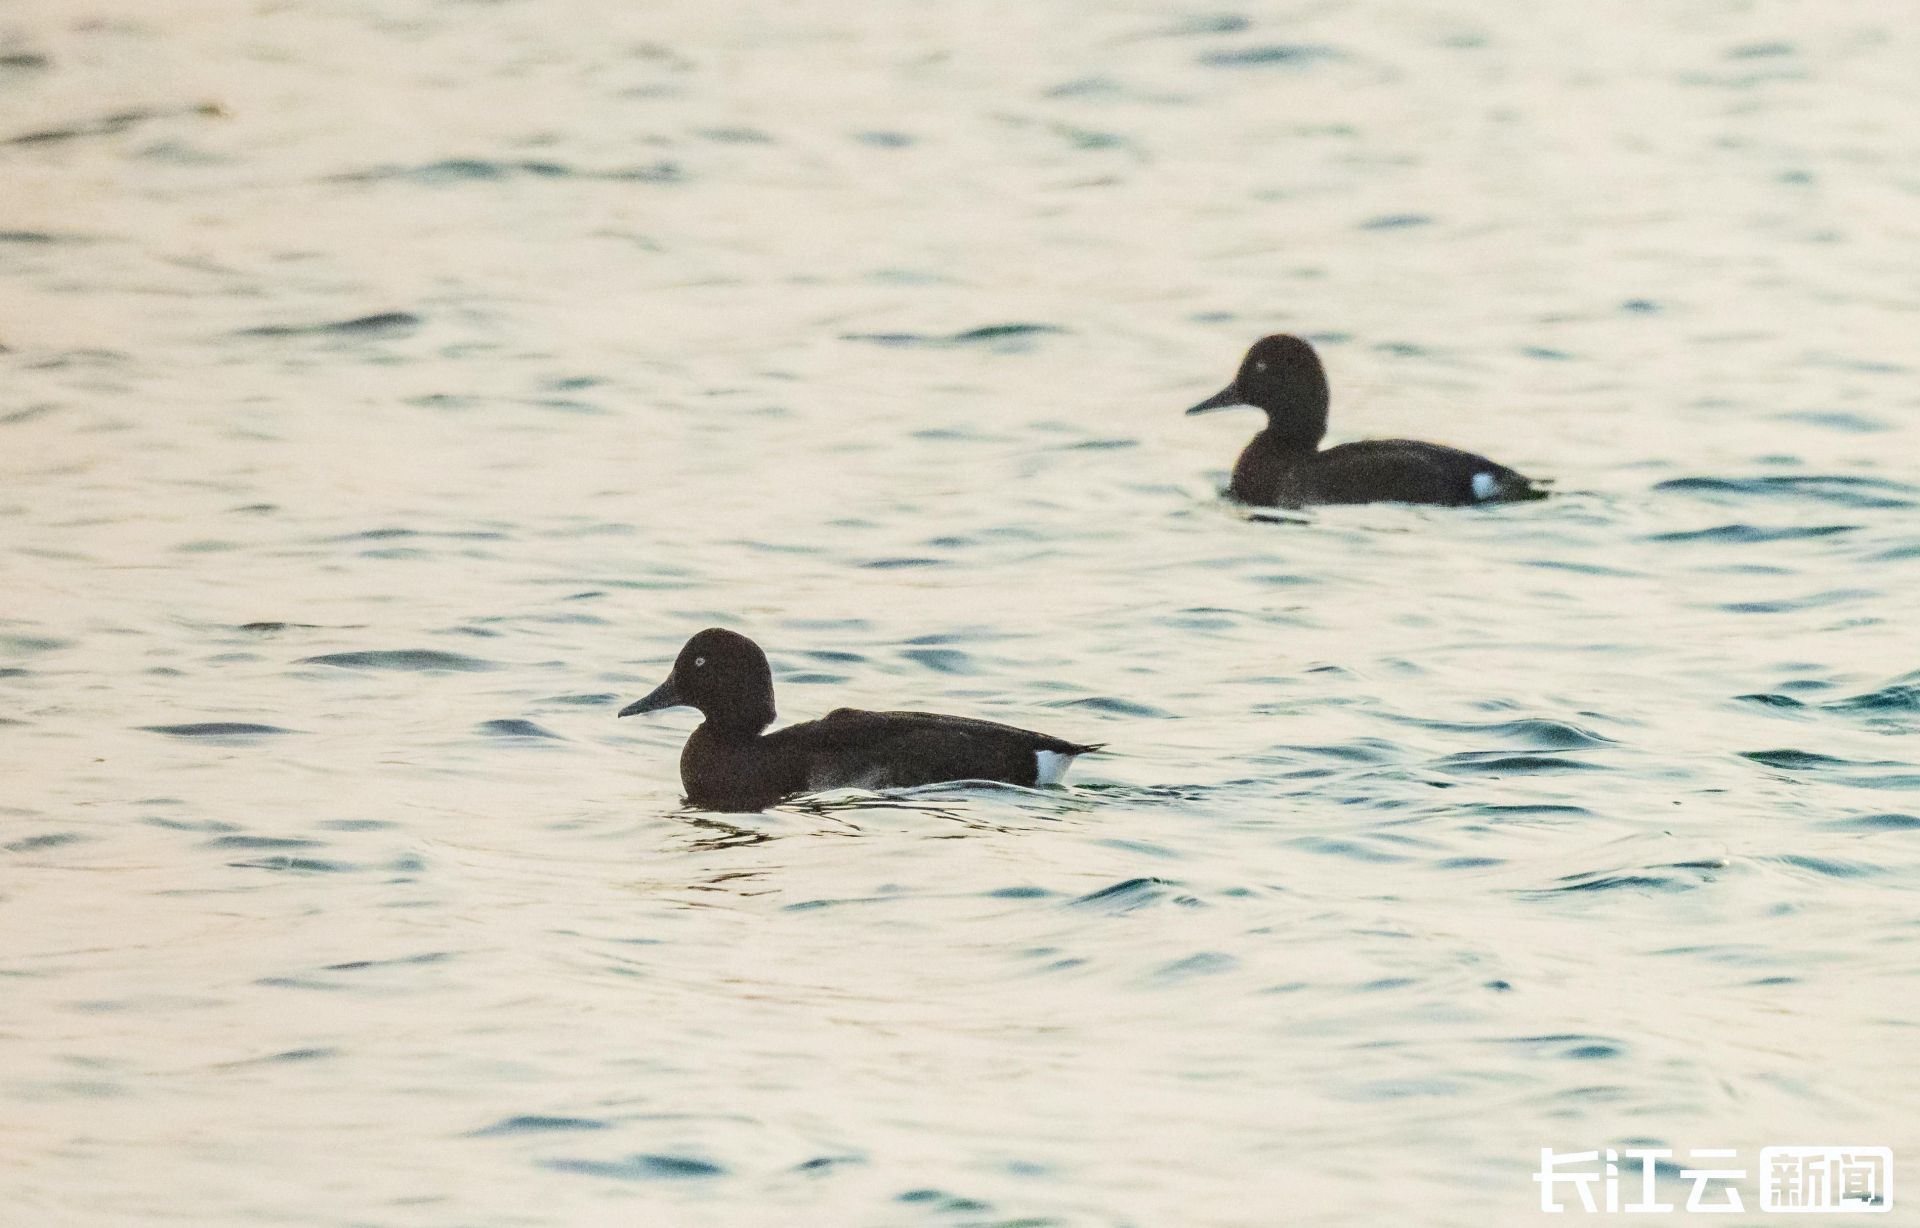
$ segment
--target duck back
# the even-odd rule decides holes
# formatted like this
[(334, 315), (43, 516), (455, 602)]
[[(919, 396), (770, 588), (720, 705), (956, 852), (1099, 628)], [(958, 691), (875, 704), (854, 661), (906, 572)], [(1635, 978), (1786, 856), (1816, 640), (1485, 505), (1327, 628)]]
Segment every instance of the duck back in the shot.
[(1291, 507), (1389, 502), (1449, 506), (1522, 501), (1545, 497), (1545, 492), (1520, 473), (1477, 454), (1437, 444), (1408, 440), (1376, 440), (1344, 444), (1322, 451), (1279, 452), (1255, 438), (1236, 465), (1229, 493), (1238, 500), (1254, 505)]
[(1007, 725), (966, 717), (899, 711), (881, 712), (841, 708), (816, 721), (796, 725), (767, 736), (767, 740), (805, 763), (806, 789), (856, 788), (903, 788), (956, 780), (991, 780), (1031, 787), (1056, 780), (1066, 761), (1096, 748)]

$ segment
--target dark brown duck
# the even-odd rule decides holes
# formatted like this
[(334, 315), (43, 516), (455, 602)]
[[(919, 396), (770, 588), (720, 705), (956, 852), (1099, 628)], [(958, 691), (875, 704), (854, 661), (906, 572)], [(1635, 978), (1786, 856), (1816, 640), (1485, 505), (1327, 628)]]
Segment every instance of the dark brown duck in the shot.
[(1058, 783), (1075, 757), (1098, 748), (1027, 730), (965, 717), (909, 712), (878, 712), (841, 708), (822, 718), (766, 733), (775, 716), (771, 670), (764, 652), (746, 636), (715, 627), (694, 635), (679, 653), (669, 678), (650, 694), (620, 710), (620, 717), (678, 706), (698, 708), (705, 719), (688, 738), (679, 761), (687, 803), (712, 810), (758, 810), (793, 794), (839, 788), (903, 788), (959, 780), (987, 780), (1031, 787)]
[(1327, 428), (1330, 395), (1324, 369), (1311, 344), (1297, 337), (1283, 334), (1266, 337), (1250, 348), (1232, 382), (1219, 393), (1186, 411), (1192, 415), (1243, 404), (1266, 411), (1269, 423), (1240, 453), (1227, 492), (1232, 498), (1251, 505), (1299, 508), (1310, 505), (1391, 502), (1459, 506), (1540, 499), (1547, 494), (1532, 479), (1479, 455), (1442, 445), (1410, 440), (1368, 440), (1319, 449)]

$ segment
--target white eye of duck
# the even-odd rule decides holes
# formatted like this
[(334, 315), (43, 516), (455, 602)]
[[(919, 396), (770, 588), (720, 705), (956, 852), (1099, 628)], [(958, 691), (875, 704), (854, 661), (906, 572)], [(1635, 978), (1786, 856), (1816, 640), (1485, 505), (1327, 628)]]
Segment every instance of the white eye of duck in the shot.
[(704, 657), (697, 657), (693, 663), (696, 667), (702, 667), (705, 665), (706, 661)]
[(1264, 361), (1257, 361), (1254, 365), (1254, 369), (1258, 372), (1265, 372), (1269, 365)]

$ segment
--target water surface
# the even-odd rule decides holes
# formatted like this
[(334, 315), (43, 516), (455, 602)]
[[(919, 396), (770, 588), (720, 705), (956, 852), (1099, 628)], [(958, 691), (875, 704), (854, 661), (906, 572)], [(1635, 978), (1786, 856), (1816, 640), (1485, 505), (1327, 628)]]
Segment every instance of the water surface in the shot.
[[(1333, 2), (1260, 12), (1164, 4), (399, 3), (155, 6), (30, 0), (0, 17), (0, 762), (0, 1027), (9, 1207), (38, 1224), (1490, 1225), (1532, 1221), (1538, 1148), (1876, 1143), (1914, 1159), (1920, 863), (1920, 522), (1915, 31), (1900, 6), (1705, 3), (1669, 9)], [(691, 714), (615, 722), (697, 628), (739, 627), (770, 649), (785, 720), (847, 704), (959, 711), (1111, 744), (1064, 792), (943, 788), (899, 799), (840, 794), (749, 817), (683, 810), (674, 763)], [(1334, 437), (1413, 435), (1480, 449), (1560, 485), (1547, 503), (1472, 513), (1383, 507), (1249, 517), (1215, 495), (1254, 415), (1182, 419), (1261, 333), (1314, 337), (1335, 381)]]

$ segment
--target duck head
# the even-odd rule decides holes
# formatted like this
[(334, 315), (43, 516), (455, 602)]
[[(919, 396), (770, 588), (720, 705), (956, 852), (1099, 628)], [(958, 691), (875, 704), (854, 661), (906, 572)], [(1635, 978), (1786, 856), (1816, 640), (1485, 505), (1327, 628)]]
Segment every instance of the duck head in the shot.
[(650, 693), (619, 711), (621, 717), (679, 706), (693, 707), (719, 729), (757, 734), (775, 719), (772, 677), (767, 657), (757, 644), (743, 635), (722, 628), (709, 628), (693, 636), (680, 651), (668, 679)]
[(1276, 333), (1257, 342), (1248, 350), (1232, 382), (1218, 393), (1185, 411), (1191, 415), (1242, 405), (1263, 409), (1268, 417), (1268, 434), (1285, 443), (1301, 443), (1314, 448), (1325, 434), (1330, 393), (1324, 369), (1313, 347), (1300, 337)]

